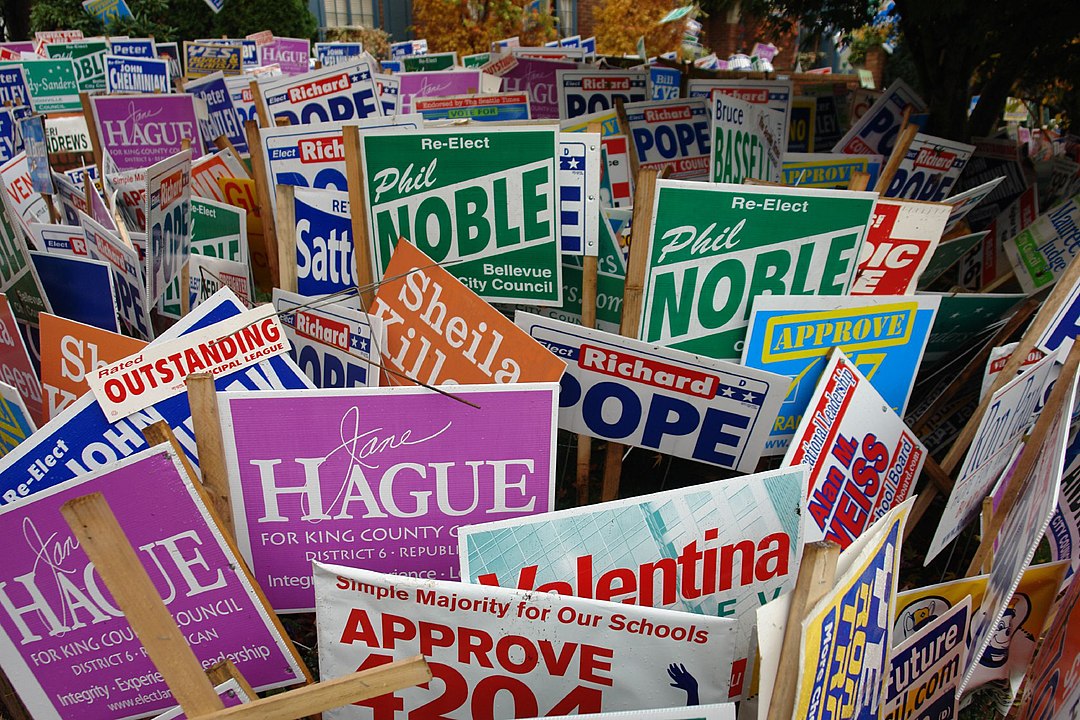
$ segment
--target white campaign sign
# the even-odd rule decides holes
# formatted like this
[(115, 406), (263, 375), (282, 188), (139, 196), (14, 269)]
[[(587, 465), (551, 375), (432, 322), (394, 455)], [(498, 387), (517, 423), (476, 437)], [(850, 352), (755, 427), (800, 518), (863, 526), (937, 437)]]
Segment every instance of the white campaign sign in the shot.
[(146, 193), (145, 197), (147, 225), (146, 269), (147, 299), (152, 306), (163, 296), (168, 285), (178, 278), (190, 252), (191, 230), (191, 150), (185, 150), (152, 166), (146, 172)]
[(286, 118), (295, 126), (318, 122), (343, 121), (381, 116), (382, 109), (377, 97), (370, 66), (365, 62), (353, 62), (345, 64), (339, 64), (300, 75), (275, 78), (260, 86), (269, 115), (274, 118)]

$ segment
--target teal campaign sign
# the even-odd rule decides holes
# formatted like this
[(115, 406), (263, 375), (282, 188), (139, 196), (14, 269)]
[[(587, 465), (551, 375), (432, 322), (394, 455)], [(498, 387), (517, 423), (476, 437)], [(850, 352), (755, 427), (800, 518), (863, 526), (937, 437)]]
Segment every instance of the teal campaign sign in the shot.
[(104, 59), (108, 51), (108, 43), (103, 40), (86, 40), (64, 43), (49, 44), (44, 47), (48, 58), (53, 59), (67, 58), (73, 62), (79, 92), (99, 92), (105, 90), (105, 70)]
[[(42, 59), (21, 61), (30, 94), (30, 103), (36, 113), (75, 111), (82, 110), (75, 70), (73, 62), (67, 59), (50, 60)], [(11, 63), (0, 63), (5, 66)]]

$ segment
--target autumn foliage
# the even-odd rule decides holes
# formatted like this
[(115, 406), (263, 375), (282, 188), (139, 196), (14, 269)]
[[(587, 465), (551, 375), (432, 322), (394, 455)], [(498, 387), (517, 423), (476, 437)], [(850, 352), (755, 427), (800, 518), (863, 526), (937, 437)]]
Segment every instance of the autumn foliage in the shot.
[(594, 19), (594, 30), (597, 40), (597, 53), (612, 55), (633, 54), (637, 52), (637, 40), (644, 35), (648, 55), (655, 55), (679, 49), (683, 33), (684, 22), (672, 22), (662, 25), (657, 22), (677, 5), (670, 0), (599, 0)]
[(528, 0), (413, 0), (414, 36), (427, 39), (430, 52), (458, 51), (459, 56), (489, 51), (491, 42), (518, 35), (523, 46), (538, 46), (558, 37), (554, 19), (548, 11), (523, 11)]

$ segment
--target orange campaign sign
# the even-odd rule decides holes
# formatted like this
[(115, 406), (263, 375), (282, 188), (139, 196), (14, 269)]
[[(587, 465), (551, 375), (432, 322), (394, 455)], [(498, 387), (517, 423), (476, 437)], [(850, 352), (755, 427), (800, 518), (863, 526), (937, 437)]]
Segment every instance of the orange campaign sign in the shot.
[(85, 379), (89, 373), (142, 350), (146, 346), (146, 342), (49, 314), (40, 313), (41, 376), (44, 399), (43, 422), (47, 422), (90, 389)]
[(399, 239), (370, 312), (384, 321), (387, 338), (381, 351), (385, 367), (393, 372), (380, 375), (382, 385), (412, 384), (403, 375), (430, 385), (541, 382), (559, 381), (566, 364), (410, 243)]

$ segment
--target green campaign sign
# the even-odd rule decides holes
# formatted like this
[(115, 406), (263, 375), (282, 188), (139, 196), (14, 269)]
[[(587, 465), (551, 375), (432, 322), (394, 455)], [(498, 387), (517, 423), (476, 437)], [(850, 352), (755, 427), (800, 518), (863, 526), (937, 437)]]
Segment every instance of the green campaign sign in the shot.
[(457, 52), (447, 52), (434, 54), (405, 56), (403, 59), (404, 72), (432, 71), (436, 71), (453, 69), (457, 63)]
[(25, 73), (26, 80), (29, 87), (31, 105), (35, 113), (74, 111), (82, 111), (82, 109), (73, 61), (65, 58), (52, 60), (30, 60), (20, 61)]
[(76, 80), (79, 92), (97, 92), (105, 90), (105, 75), (104, 58), (108, 51), (108, 44), (104, 39), (50, 44), (45, 46), (47, 57), (51, 59), (70, 59), (74, 66)]
[(556, 178), (557, 130), (553, 127), (519, 128), (445, 129), (405, 132), (400, 129), (371, 130), (360, 135), (365, 195), (375, 276), (383, 276), (398, 238), (405, 237), (436, 262), (446, 263), (448, 271), (489, 302), (558, 306), (562, 301), (561, 272), (559, 250)]
[(659, 180), (654, 198), (639, 339), (719, 359), (740, 358), (753, 298), (760, 295), (840, 295), (848, 293), (872, 214), (876, 193), (766, 187)]

